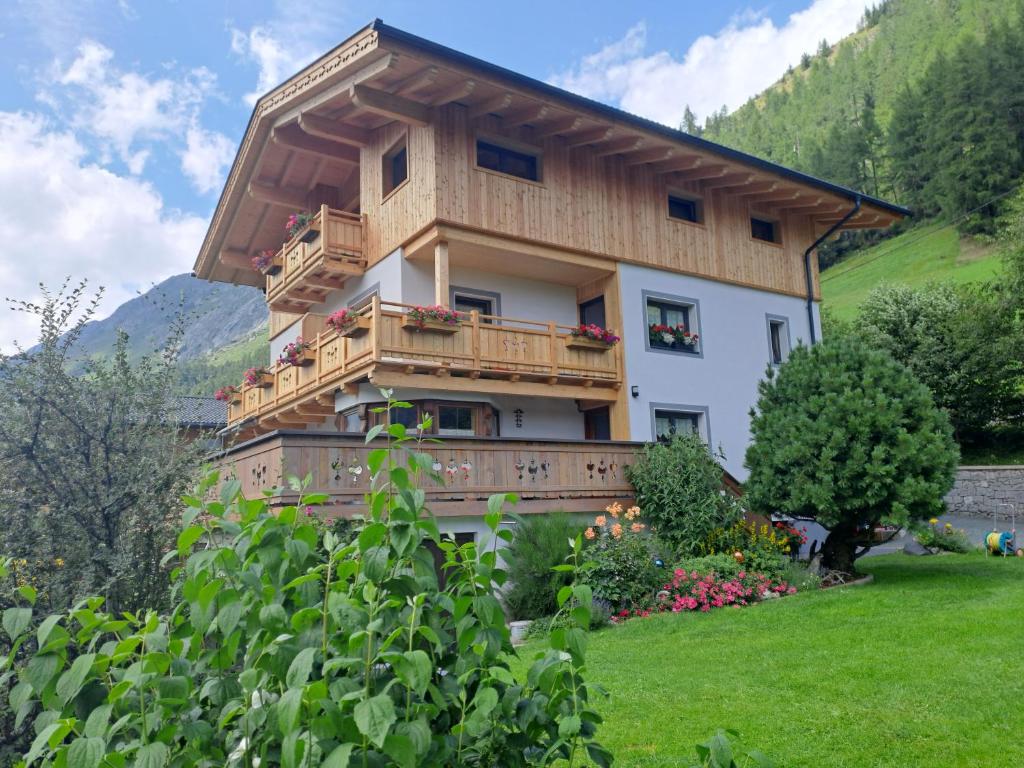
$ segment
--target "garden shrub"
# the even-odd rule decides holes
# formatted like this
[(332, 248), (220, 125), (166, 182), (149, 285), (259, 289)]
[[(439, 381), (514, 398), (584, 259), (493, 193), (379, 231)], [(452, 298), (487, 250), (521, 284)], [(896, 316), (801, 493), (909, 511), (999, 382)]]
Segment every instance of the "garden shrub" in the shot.
[(697, 557), (685, 558), (676, 563), (676, 568), (691, 572), (696, 572), (702, 574), (714, 573), (723, 578), (729, 579), (734, 578), (742, 571), (746, 570), (745, 566), (741, 564), (730, 554), (714, 554)]
[(554, 614), (556, 610), (556, 595), (560, 589), (572, 580), (572, 574), (552, 569), (564, 562), (567, 540), (575, 538), (582, 532), (584, 526), (567, 513), (559, 511), (553, 513), (519, 516), (515, 517), (516, 522), (511, 541), (502, 552), (507, 568), (510, 585), (503, 598), (513, 619), (534, 619)]
[(914, 536), (918, 543), (929, 549), (963, 554), (971, 551), (973, 547), (964, 530), (955, 528), (951, 523), (940, 524), (938, 519), (932, 518), (927, 525), (917, 525), (914, 530)]
[(742, 517), (742, 511), (734, 498), (723, 490), (723, 470), (701, 438), (696, 434), (676, 435), (670, 443), (658, 443), (645, 446), (640, 452), (635, 463), (627, 469), (627, 477), (635, 489), (637, 502), (643, 510), (651, 528), (681, 556), (700, 554), (700, 545), (712, 530), (728, 526)]
[[(497, 566), (496, 542), (511, 535), (500, 527), (505, 494), (490, 498), (484, 519), (495, 546), (461, 545), (441, 537), (417, 484), (434, 461), (395, 424), (388, 427), (389, 447), (371, 450), (367, 458), (372, 480), (366, 522), (352, 539), (340, 539), (316, 519), (316, 506), (328, 497), (296, 489), (301, 502), (274, 512), (263, 498), (244, 500), (235, 481), (226, 481), (216, 495), (217, 474), (209, 475), (186, 502), (183, 525), (168, 559), (176, 563), (176, 601), (169, 615), (150, 611), (114, 615), (104, 610), (102, 598), (88, 598), (70, 612), (46, 617), (35, 634), (40, 648), (19, 671), (10, 698), (11, 709), (38, 732), (25, 762), (45, 766), (283, 766), (522, 766), (588, 759), (604, 767), (612, 756), (593, 739), (600, 719), (591, 706), (584, 661), (591, 589), (575, 582), (560, 591), (556, 603), (573, 623), (550, 634), (548, 650), (538, 653), (521, 684), (510, 670), (514, 654), (497, 592), (506, 575)], [(33, 617), (31, 591), (22, 591), (23, 604), (5, 610), (1, 627), (16, 645), (24, 643)], [(443, 552), (447, 587), (440, 589), (427, 539)], [(584, 542), (581, 535), (574, 542), (563, 568), (577, 573)], [(366, 436), (370, 442), (384, 429), (376, 426)]]
[(661, 562), (660, 543), (646, 528), (646, 524), (640, 522), (640, 507), (633, 507), (623, 512), (621, 504), (615, 503), (606, 508), (606, 515), (597, 516), (593, 526), (586, 528), (584, 535), (591, 545), (587, 547), (586, 580), (593, 587), (594, 595), (610, 604), (614, 610), (652, 605), (655, 593), (666, 579), (666, 570), (656, 563)]
[(769, 574), (778, 574), (784, 567), (787, 560), (793, 558), (795, 546), (798, 553), (802, 535), (793, 528), (782, 523), (771, 525), (764, 523), (759, 524), (753, 521), (739, 521), (728, 528), (712, 531), (702, 546), (702, 550), (710, 554), (725, 554), (742, 564), (746, 570)]
[(952, 486), (959, 456), (948, 417), (934, 406), (929, 390), (914, 378), (910, 371), (885, 353), (872, 348), (868, 339), (841, 336), (810, 347), (796, 346), (786, 362), (759, 384), (759, 399), (751, 420), (752, 441), (745, 457), (750, 474), (745, 484), (744, 500), (753, 510), (768, 516), (780, 514), (799, 519), (813, 519), (830, 531), (822, 547), (822, 566), (844, 572), (853, 572), (855, 559), (872, 545), (871, 531), (882, 524), (906, 528), (914, 519), (926, 519), (942, 512), (944, 495)]

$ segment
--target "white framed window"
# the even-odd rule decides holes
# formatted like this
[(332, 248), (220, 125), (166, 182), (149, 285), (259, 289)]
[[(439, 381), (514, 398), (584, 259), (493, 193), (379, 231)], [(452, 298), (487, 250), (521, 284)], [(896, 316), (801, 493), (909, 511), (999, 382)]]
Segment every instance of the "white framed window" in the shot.
[(766, 314), (766, 319), (769, 362), (776, 366), (780, 365), (788, 358), (791, 348), (788, 318), (778, 315)]
[(652, 440), (658, 442), (670, 442), (676, 435), (695, 434), (700, 436), (710, 446), (710, 427), (709, 410), (708, 406), (662, 403), (651, 403)]
[(693, 298), (643, 291), (642, 296), (646, 333), (645, 346), (648, 351), (662, 352), (703, 358), (703, 342), (700, 329), (699, 301)]
[[(456, 286), (450, 286), (449, 306), (453, 309), (468, 316), (471, 311), (475, 310), (484, 316), (499, 316), (501, 312), (501, 293), (468, 287)], [(485, 319), (481, 322), (494, 322), (491, 320)]]

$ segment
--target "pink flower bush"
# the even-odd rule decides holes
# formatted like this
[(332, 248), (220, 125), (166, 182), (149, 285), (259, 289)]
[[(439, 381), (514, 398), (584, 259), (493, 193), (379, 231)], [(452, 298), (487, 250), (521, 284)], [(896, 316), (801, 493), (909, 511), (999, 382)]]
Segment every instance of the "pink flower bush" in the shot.
[(290, 215), (286, 222), (285, 227), (288, 237), (290, 238), (295, 236), (311, 222), (313, 218), (312, 214), (305, 212), (298, 212)]
[(582, 324), (577, 327), (573, 328), (570, 333), (573, 338), (583, 338), (603, 343), (609, 346), (613, 346), (620, 341), (620, 337), (610, 330), (602, 328), (594, 324)]
[(243, 376), (244, 383), (249, 386), (257, 386), (261, 384), (265, 376), (272, 374), (266, 367), (253, 367), (246, 370)]

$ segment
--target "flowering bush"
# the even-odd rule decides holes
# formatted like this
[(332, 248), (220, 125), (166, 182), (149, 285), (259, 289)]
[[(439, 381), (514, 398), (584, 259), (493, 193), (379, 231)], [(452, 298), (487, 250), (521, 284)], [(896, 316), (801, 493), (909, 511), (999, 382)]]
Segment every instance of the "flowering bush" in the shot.
[(270, 375), (271, 373), (266, 367), (252, 367), (245, 371), (243, 375), (243, 380), (245, 384), (252, 387), (259, 386), (262, 382), (264, 377)]
[(606, 515), (597, 516), (593, 525), (584, 530), (584, 538), (592, 543), (587, 552), (587, 579), (597, 597), (608, 602), (617, 609), (624, 607), (648, 607), (652, 605), (654, 594), (664, 579), (664, 572), (656, 565), (658, 542), (646, 529), (646, 525), (640, 522), (640, 507), (632, 507), (624, 512), (620, 504), (614, 503), (606, 508)]
[(277, 255), (275, 251), (268, 249), (262, 251), (251, 259), (251, 263), (254, 269), (261, 272), (266, 270), (271, 267)]
[(416, 306), (408, 311), (407, 317), (413, 321), (417, 326), (421, 328), (425, 327), (427, 321), (433, 321), (455, 326), (459, 323), (461, 318), (459, 313), (441, 305), (435, 305), (433, 306)]
[(307, 342), (300, 335), (296, 340), (285, 345), (278, 359), (278, 364), (298, 366), (304, 361), (306, 351), (312, 346), (311, 342)]
[(971, 549), (971, 544), (964, 530), (955, 528), (948, 521), (940, 526), (938, 518), (931, 518), (928, 525), (919, 527), (915, 532), (915, 538), (919, 544), (926, 548), (958, 553), (968, 553)]
[(696, 347), (699, 340), (699, 334), (689, 332), (685, 325), (679, 324), (672, 326), (660, 324), (650, 324), (649, 329), (649, 341), (653, 345), (680, 347)]
[(803, 534), (782, 523), (771, 525), (764, 523), (759, 525), (755, 522), (739, 521), (730, 527), (713, 531), (708, 535), (703, 548), (706, 554), (726, 553), (731, 555), (739, 562), (745, 564), (749, 570), (766, 573), (778, 573), (784, 566), (786, 560), (791, 558), (795, 552), (793, 536), (799, 534), (801, 544), (805, 539)]
[(329, 315), (326, 321), (326, 325), (337, 332), (341, 333), (353, 326), (359, 316), (359, 312), (351, 308), (347, 307), (335, 312)]
[(215, 400), (222, 402), (230, 402), (236, 399), (240, 392), (239, 388), (233, 385), (227, 385), (217, 390), (214, 395)]
[(290, 215), (287, 220), (285, 226), (286, 231), (289, 238), (293, 238), (307, 226), (311, 222), (313, 218), (312, 214), (305, 212), (298, 212)]
[(583, 338), (603, 343), (609, 346), (613, 346), (620, 341), (620, 337), (610, 330), (602, 328), (594, 324), (582, 324), (577, 327), (572, 329), (570, 333), (573, 338)]

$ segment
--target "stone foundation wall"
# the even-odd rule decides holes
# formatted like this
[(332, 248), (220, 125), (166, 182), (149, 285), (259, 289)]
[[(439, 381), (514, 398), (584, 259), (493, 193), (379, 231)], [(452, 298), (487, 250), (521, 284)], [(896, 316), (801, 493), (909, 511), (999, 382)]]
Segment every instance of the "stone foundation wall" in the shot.
[(961, 466), (958, 470), (956, 480), (953, 488), (946, 497), (947, 505), (951, 513), (1002, 518), (1009, 517), (1011, 510), (1015, 511), (1018, 519), (1024, 520), (1024, 465), (1016, 466)]

